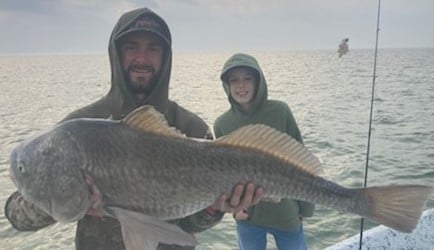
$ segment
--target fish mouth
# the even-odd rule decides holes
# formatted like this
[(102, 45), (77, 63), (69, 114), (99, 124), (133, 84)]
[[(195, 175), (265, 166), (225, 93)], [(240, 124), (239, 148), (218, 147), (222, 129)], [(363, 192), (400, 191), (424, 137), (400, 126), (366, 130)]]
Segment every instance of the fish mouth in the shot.
[[(8, 168), (9, 176), (12, 181), (17, 188), (21, 187), (20, 186), (19, 179), (20, 176), (19, 174), (20, 173), (16, 173), (17, 169), (17, 158), (18, 158), (17, 154), (16, 149), (12, 151), (10, 158), (10, 167)], [(18, 178), (17, 179), (17, 174), (18, 174)]]
[(9, 176), (14, 184), (14, 185), (18, 187), (16, 177), (12, 169), (10, 167), (9, 169)]

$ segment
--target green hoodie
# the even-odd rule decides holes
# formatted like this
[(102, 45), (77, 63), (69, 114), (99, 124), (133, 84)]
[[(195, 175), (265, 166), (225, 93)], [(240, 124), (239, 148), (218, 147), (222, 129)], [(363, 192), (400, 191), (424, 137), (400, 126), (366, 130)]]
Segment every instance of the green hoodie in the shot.
[[(244, 54), (235, 54), (225, 62), (221, 75), (221, 79), (230, 104), (231, 108), (217, 118), (214, 124), (214, 133), (217, 138), (227, 134), (245, 125), (258, 123), (267, 125), (290, 135), (302, 143), (302, 138), (295, 120), (287, 104), (283, 102), (275, 100), (268, 100), (267, 95), (267, 84), (263, 73), (256, 59), (251, 56)], [(299, 216), (307, 217), (312, 216), (314, 209), (314, 205), (309, 203), (288, 199), (282, 199), (280, 203), (262, 202), (248, 209), (249, 219), (245, 222), (287, 231), (295, 231), (300, 227), (301, 223)], [(259, 80), (256, 86), (256, 93), (252, 102), (252, 107), (249, 112), (243, 111), (240, 106), (230, 95), (229, 85), (226, 81), (226, 73), (236, 67), (248, 67), (254, 69), (257, 73)]]
[[(171, 39), (169, 28), (163, 19), (147, 8), (140, 8), (122, 15), (112, 31), (109, 43), (109, 54), (111, 69), (111, 88), (107, 95), (91, 104), (75, 111), (66, 116), (62, 121), (78, 118), (110, 118), (116, 120), (121, 119), (130, 112), (138, 107), (132, 94), (127, 86), (127, 79), (123, 72), (120, 60), (121, 57), (116, 42), (121, 35), (137, 26), (137, 19), (148, 18), (153, 19), (151, 30), (162, 38), (165, 43), (165, 54), (159, 79), (146, 99), (147, 104), (151, 105), (164, 114), (170, 125), (175, 127), (188, 136), (192, 137), (212, 139), (212, 135), (209, 128), (201, 118), (168, 99), (168, 94), (172, 60)], [(78, 221), (75, 241), (76, 249), (115, 249), (124, 249), (119, 221), (108, 217), (101, 218), (90, 216), (86, 216)], [(49, 216), (21, 198), (21, 194), (15, 192), (8, 199), (5, 206), (5, 215), (13, 226), (20, 231), (34, 231), (56, 222)], [(212, 227), (220, 221), (223, 214), (219, 213), (212, 216), (205, 211), (201, 211), (193, 215), (181, 219), (170, 221), (180, 226), (184, 231), (192, 233), (199, 232)], [(158, 249), (194, 249), (194, 247), (185, 247), (171, 246), (160, 244)]]

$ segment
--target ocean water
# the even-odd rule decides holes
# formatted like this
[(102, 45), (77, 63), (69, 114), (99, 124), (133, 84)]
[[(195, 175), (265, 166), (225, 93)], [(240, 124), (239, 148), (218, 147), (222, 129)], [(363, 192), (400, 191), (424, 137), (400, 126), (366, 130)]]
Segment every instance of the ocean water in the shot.
[[(369, 115), (373, 75), (374, 50), (353, 50), (338, 60), (335, 50), (320, 50), (315, 51), (287, 51), (250, 53), (258, 59), (267, 79), (270, 99), (279, 99), (289, 104), (302, 132), (305, 144), (323, 163), (325, 177), (348, 187), (363, 187), (368, 135)], [(368, 186), (391, 184), (434, 184), (434, 48), (424, 49), (380, 49), (378, 53), (376, 84), (375, 88), (368, 179)], [(109, 88), (110, 72), (107, 55), (41, 55), (37, 56), (0, 56), (0, 204), (2, 208), (7, 198), (15, 189), (8, 175), (9, 153), (21, 140), (50, 127), (70, 112), (105, 95)], [(230, 107), (219, 80), (220, 69), (231, 53), (176, 53), (174, 57), (170, 98), (199, 115), (211, 126), (217, 116)], [(13, 229), (5, 217), (2, 209), (0, 213), (0, 246), (5, 249), (74, 249), (75, 223), (53, 225), (35, 232), (19, 232)], [(305, 219), (304, 227), (309, 249), (322, 249), (359, 232), (360, 220), (358, 216), (341, 213), (318, 205), (314, 217)], [(234, 224), (230, 215), (226, 215), (221, 223), (215, 227), (197, 235), (200, 244), (197, 249), (237, 249)], [(434, 208), (434, 198), (430, 197), (427, 207)], [(373, 222), (365, 221), (365, 229), (375, 226)], [(269, 238), (268, 249), (275, 249), (273, 240)]]

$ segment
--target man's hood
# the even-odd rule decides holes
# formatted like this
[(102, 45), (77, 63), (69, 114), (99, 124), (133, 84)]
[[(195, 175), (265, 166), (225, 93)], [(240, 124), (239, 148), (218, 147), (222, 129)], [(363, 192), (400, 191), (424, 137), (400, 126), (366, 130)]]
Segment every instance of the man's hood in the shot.
[[(115, 26), (110, 37), (109, 46), (109, 56), (112, 75), (111, 76), (111, 89), (106, 97), (115, 111), (113, 116), (119, 119), (137, 107), (134, 100), (134, 97), (127, 85), (128, 80), (122, 70), (121, 57), (116, 39), (123, 35), (130, 30), (135, 31), (137, 26), (136, 20), (144, 18), (152, 20), (152, 25), (159, 25), (154, 30), (152, 27), (148, 30), (161, 37), (166, 43), (164, 58), (159, 78), (146, 100), (147, 103), (155, 107), (159, 111), (166, 114), (168, 106), (168, 93), (171, 69), (172, 58), (171, 41), (171, 37), (169, 29), (165, 21), (156, 14), (147, 8), (141, 8), (126, 13), (121, 16), (118, 22)], [(143, 30), (143, 26), (139, 28)]]
[(253, 102), (251, 111), (248, 113), (255, 113), (260, 107), (267, 99), (268, 94), (267, 89), (267, 84), (263, 73), (256, 59), (252, 56), (245, 54), (239, 53), (235, 54), (228, 59), (224, 65), (220, 77), (222, 81), (224, 89), (233, 110), (237, 112), (244, 113), (241, 108), (230, 95), (229, 87), (226, 81), (226, 73), (230, 70), (237, 67), (247, 67), (251, 68), (257, 72), (259, 80)]

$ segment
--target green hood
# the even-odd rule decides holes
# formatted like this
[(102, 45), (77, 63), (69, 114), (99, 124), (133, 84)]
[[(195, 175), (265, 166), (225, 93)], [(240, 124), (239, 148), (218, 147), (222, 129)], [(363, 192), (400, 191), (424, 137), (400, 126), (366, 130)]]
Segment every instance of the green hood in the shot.
[(256, 89), (256, 93), (253, 100), (252, 104), (252, 108), (248, 113), (255, 113), (267, 99), (268, 95), (267, 88), (267, 84), (263, 73), (256, 59), (249, 55), (240, 53), (237, 53), (230, 57), (224, 64), (220, 78), (222, 80), (223, 86), (233, 111), (239, 113), (246, 113), (241, 108), (239, 104), (236, 103), (230, 95), (229, 85), (226, 80), (226, 73), (230, 70), (237, 67), (247, 67), (251, 68), (256, 71), (259, 77), (259, 81)]
[(163, 19), (147, 8), (141, 8), (126, 13), (121, 16), (113, 29), (109, 42), (109, 55), (111, 70), (111, 88), (107, 95), (94, 103), (75, 111), (67, 116), (64, 120), (82, 117), (92, 117), (120, 119), (133, 110), (138, 107), (132, 93), (127, 86), (127, 78), (123, 71), (121, 63), (121, 58), (117, 44), (116, 39), (134, 26), (135, 21), (139, 18), (148, 17), (152, 17), (158, 24), (159, 30), (163, 30), (163, 34), (155, 33), (161, 36), (166, 43), (163, 64), (161, 68), (160, 76), (154, 87), (146, 100), (147, 104), (154, 106), (157, 110), (165, 114), (167, 119), (169, 102), (168, 97), (169, 85), (172, 61), (171, 38), (170, 32), (166, 23)]

